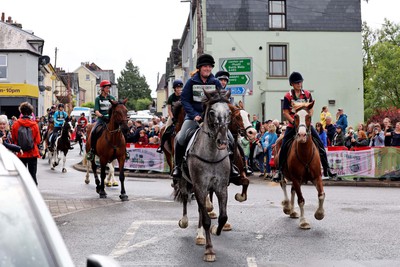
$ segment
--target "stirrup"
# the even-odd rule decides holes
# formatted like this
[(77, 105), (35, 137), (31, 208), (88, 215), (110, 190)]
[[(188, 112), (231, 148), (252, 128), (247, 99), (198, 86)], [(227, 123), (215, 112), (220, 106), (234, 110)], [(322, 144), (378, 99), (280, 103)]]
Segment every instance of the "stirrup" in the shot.
[(93, 161), (94, 159), (94, 153), (91, 151), (89, 151), (86, 156), (86, 159), (89, 161)]
[(326, 177), (335, 178), (337, 177), (337, 173), (332, 173), (330, 170), (330, 168), (326, 168), (328, 169), (324, 170), (324, 176)]
[(158, 153), (163, 153), (162, 146), (159, 146), (156, 151)]

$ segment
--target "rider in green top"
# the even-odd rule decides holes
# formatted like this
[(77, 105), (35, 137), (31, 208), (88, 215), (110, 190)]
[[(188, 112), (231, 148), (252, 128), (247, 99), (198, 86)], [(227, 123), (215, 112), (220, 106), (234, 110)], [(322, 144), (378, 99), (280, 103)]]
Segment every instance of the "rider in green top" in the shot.
[(87, 154), (86, 158), (90, 161), (94, 159), (95, 149), (97, 141), (98, 136), (101, 134), (102, 130), (108, 121), (109, 117), (108, 111), (112, 104), (109, 100), (115, 100), (115, 98), (110, 94), (110, 90), (112, 85), (110, 81), (104, 79), (100, 84), (101, 91), (99, 96), (96, 97), (95, 102), (94, 111), (97, 118), (96, 123), (91, 132), (91, 150)]

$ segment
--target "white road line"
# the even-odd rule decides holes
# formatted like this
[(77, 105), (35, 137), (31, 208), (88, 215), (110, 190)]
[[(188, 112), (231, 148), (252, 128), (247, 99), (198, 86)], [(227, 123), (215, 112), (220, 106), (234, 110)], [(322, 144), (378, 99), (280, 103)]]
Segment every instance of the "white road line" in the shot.
[(161, 238), (156, 236), (144, 241), (135, 244), (129, 245), (136, 233), (139, 228), (143, 225), (177, 225), (177, 221), (137, 221), (133, 222), (109, 255), (111, 257), (116, 258), (121, 256), (131, 251), (135, 248), (142, 247), (156, 242)]
[(247, 257), (247, 266), (250, 267), (257, 267), (256, 259), (253, 257)]

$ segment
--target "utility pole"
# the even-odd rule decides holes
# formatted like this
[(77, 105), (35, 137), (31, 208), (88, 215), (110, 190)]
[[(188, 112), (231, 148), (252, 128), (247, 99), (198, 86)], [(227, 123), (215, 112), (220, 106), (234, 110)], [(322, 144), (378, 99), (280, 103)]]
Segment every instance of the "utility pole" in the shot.
[(196, 54), (200, 55), (204, 53), (204, 42), (203, 27), (202, 22), (203, 24), (202, 11), (202, 4), (200, 0), (194, 0), (196, 1), (196, 5), (197, 23), (197, 35), (198, 49), (198, 53)]

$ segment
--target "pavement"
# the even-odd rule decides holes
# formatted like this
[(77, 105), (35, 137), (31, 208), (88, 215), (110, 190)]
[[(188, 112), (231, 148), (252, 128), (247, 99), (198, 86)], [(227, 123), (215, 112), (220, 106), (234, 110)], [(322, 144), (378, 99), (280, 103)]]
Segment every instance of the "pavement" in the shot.
[[(122, 203), (118, 200), (112, 199), (101, 199), (97, 198), (91, 199), (45, 199), (45, 201), (51, 213), (54, 218), (77, 212), (102, 206), (110, 206)], [(342, 186), (365, 187), (389, 187), (400, 188), (400, 181), (395, 181), (390, 179), (380, 180), (376, 178), (368, 178), (370, 177), (362, 179), (343, 179), (340, 181), (336, 181), (325, 179), (323, 181), (323, 186)], [(166, 173), (142, 171), (137, 172), (133, 171), (125, 171), (125, 175), (126, 179), (133, 178), (165, 179), (171, 179), (170, 175)], [(259, 177), (260, 172), (256, 172), (250, 176), (249, 175), (250, 183), (266, 184), (272, 186), (276, 185), (276, 183), (272, 182), (268, 179), (264, 179), (263, 177)], [(73, 166), (78, 171), (86, 172), (86, 166), (83, 166), (82, 163), (78, 163)], [(116, 173), (116, 178), (117, 177), (117, 170)]]

